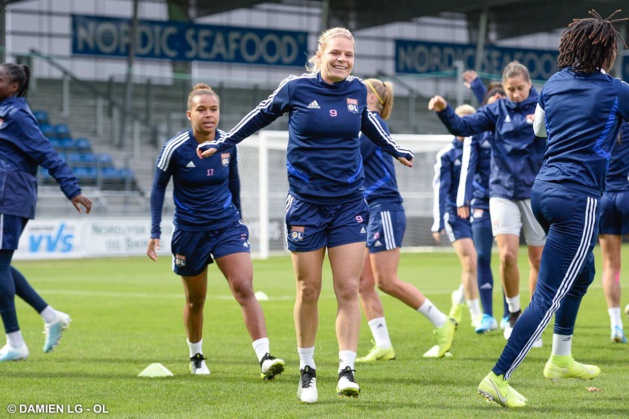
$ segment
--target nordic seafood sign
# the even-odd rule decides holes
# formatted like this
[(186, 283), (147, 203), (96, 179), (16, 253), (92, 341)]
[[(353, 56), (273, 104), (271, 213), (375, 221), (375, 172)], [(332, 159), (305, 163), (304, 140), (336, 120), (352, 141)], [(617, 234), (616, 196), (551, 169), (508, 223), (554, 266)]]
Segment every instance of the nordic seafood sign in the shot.
[[(290, 31), (196, 24), (182, 22), (139, 20), (138, 24), (135, 56), (139, 58), (164, 59), (179, 61), (206, 61), (249, 64), (293, 66), (303, 67), (307, 56), (307, 32)], [(125, 19), (79, 15), (72, 15), (72, 53), (77, 55), (128, 57), (131, 35), (131, 19)]]

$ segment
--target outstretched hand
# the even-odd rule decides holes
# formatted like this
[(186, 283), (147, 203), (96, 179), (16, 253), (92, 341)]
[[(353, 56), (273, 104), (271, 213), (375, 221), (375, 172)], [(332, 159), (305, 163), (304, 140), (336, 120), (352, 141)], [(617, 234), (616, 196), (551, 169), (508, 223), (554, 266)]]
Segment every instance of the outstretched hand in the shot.
[(413, 167), (412, 160), (409, 160), (404, 157), (400, 157), (399, 156), (398, 161), (405, 166), (409, 167)]
[(439, 112), (445, 110), (447, 106), (447, 101), (442, 97), (437, 95), (430, 99), (428, 106), (428, 109), (432, 111)]
[(217, 150), (216, 148), (211, 148), (204, 150), (206, 151), (201, 150), (199, 147), (196, 149), (197, 155), (200, 159), (206, 158), (204, 157), (209, 157), (214, 154)]
[(467, 88), (471, 88), (471, 84), (474, 80), (478, 78), (478, 77), (477, 73), (473, 70), (468, 70), (462, 73), (462, 75), (464, 80), (464, 84)]
[(81, 207), (82, 205), (85, 209), (85, 214), (89, 214), (91, 210), (92, 204), (91, 200), (81, 194), (79, 194), (71, 199), (71, 201), (73, 205), (79, 213), (82, 213), (83, 211)]

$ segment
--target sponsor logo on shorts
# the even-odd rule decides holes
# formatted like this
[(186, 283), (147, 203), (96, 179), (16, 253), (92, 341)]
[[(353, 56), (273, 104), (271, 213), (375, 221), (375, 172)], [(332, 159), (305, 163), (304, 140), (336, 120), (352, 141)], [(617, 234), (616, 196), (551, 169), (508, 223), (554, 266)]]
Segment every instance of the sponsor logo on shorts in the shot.
[(299, 241), (303, 240), (305, 231), (305, 227), (301, 226), (291, 226), (290, 231), (290, 238), (295, 241)]
[(175, 257), (175, 265), (181, 267), (185, 267), (186, 265), (186, 257), (183, 255), (176, 254)]
[(373, 238), (374, 240), (378, 240), (380, 236), (379, 232), (375, 232), (377, 233), (374, 233)]

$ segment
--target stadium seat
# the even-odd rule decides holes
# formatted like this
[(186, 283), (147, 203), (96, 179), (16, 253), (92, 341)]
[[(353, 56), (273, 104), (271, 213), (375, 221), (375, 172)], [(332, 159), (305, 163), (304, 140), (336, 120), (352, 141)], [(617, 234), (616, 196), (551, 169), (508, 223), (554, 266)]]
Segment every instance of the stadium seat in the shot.
[(56, 137), (60, 139), (63, 138), (67, 138), (71, 137), (70, 132), (68, 125), (64, 124), (57, 124), (53, 126)]
[(56, 138), (56, 134), (54, 130), (53, 126), (48, 123), (45, 123), (40, 125), (40, 129), (44, 136), (50, 139), (52, 138)]
[(40, 127), (45, 124), (49, 125), (50, 124), (48, 114), (46, 111), (40, 110), (36, 110), (32, 112), (35, 118), (36, 118), (37, 122)]
[(98, 163), (101, 168), (108, 168), (113, 167), (113, 160), (110, 154), (106, 153), (99, 153), (101, 154), (97, 154)]
[(76, 138), (74, 141), (74, 148), (77, 150), (87, 152), (91, 151), (91, 145), (90, 141), (86, 138)]
[(74, 141), (69, 137), (57, 137), (57, 141), (58, 147), (61, 150), (69, 151), (74, 149)]

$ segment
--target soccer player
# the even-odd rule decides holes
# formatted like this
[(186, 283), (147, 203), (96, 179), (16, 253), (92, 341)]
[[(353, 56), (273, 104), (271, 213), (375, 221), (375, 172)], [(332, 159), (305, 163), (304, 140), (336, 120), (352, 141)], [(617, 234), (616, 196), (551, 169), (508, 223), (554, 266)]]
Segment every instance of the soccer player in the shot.
[[(494, 241), (489, 206), (489, 181), (491, 170), (491, 142), (489, 136), (495, 135), (490, 130), (472, 137), (471, 153), (464, 155), (462, 165), (468, 169), (461, 172), (461, 183), (465, 186), (459, 189), (460, 193), (457, 197), (458, 214), (465, 219), (471, 214), (472, 232), (477, 253), (477, 280), (480, 298), (483, 310), (483, 316), (479, 324), (475, 329), (476, 333), (487, 333), (497, 329), (497, 322), (493, 315), (493, 295), (494, 281), (491, 265), (492, 246)], [(465, 87), (470, 88), (483, 107), (507, 96), (500, 82), (492, 82), (487, 89), (472, 69), (463, 73)], [(504, 330), (508, 322), (509, 316), (509, 309), (503, 293), (503, 315), (499, 326)], [(470, 161), (465, 161), (468, 156)]]
[[(403, 281), (398, 276), (397, 271), (406, 223), (403, 201), (398, 189), (393, 159), (363, 134), (360, 135), (360, 148), (365, 172), (364, 195), (369, 207), (369, 221), (367, 231), (367, 246), (359, 287), (360, 301), (374, 339), (374, 347), (366, 356), (356, 359), (356, 362), (370, 362), (395, 359), (396, 355), (391, 342), (386, 323), (382, 303), (375, 287), (396, 298), (423, 315), (433, 324), (437, 342), (436, 349), (429, 350), (424, 357), (443, 357), (452, 345), (456, 322), (440, 311), (421, 291), (411, 284)], [(385, 121), (391, 114), (393, 103), (393, 87), (391, 83), (371, 78), (364, 81), (367, 86), (367, 103), (372, 115), (376, 117), (384, 130), (389, 133), (388, 127)]]
[(601, 210), (599, 232), (599, 240), (601, 247), (603, 266), (602, 282), (611, 324), (611, 341), (618, 343), (627, 343), (623, 328), (620, 305), (621, 293), (620, 280), (621, 258), (622, 237), (629, 235), (629, 123), (623, 123), (621, 134), (611, 156), (606, 181), (605, 191), (600, 202)]
[(69, 167), (54, 149), (51, 143), (42, 133), (26, 101), (30, 77), (30, 68), (25, 65), (18, 65), (11, 63), (2, 63), (0, 67), (0, 182), (2, 186), (2, 199), (0, 199), (0, 311), (7, 338), (7, 344), (0, 349), (0, 362), (26, 360), (29, 355), (29, 350), (23, 339), (19, 326), (14, 302), (16, 294), (37, 311), (45, 322), (44, 332), (46, 336), (43, 351), (48, 353), (54, 349), (71, 320), (68, 314), (54, 310), (30, 285), (22, 274), (11, 265), (12, 258), (28, 220), (34, 218), (37, 199), (37, 170), (40, 165), (46, 169), (59, 185), (64, 194), (78, 211), (90, 213), (92, 202), (82, 194), (77, 180)]
[(591, 18), (575, 19), (562, 34), (559, 47), (558, 70), (546, 83), (540, 95), (535, 117), (535, 133), (539, 136), (548, 136), (548, 146), (542, 167), (532, 189), (532, 207), (536, 217), (549, 236), (543, 252), (537, 285), (530, 303), (516, 324), (512, 334), (493, 369), (480, 383), (477, 390), (481, 396), (507, 407), (526, 406), (527, 399), (511, 387), (508, 380), (527, 354), (535, 340), (541, 335), (551, 318), (555, 315), (552, 353), (542, 374), (552, 380), (567, 378), (592, 379), (600, 374), (599, 367), (577, 363), (571, 355), (572, 336), (579, 306), (595, 273), (593, 250), (598, 232), (598, 211), (610, 157), (619, 132), (622, 119), (629, 121), (629, 85), (608, 75), (617, 55), (617, 37), (610, 17), (604, 20), (596, 11), (590, 11)]
[[(461, 283), (462, 290), (455, 291), (454, 296), (457, 292), (462, 296), (457, 299), (453, 296), (453, 310), (450, 314), (458, 324), (461, 320), (460, 306), (465, 299), (469, 308), (473, 328), (479, 327), (482, 315), (477, 284), (477, 255), (472, 236), (472, 230), (468, 212), (464, 217), (458, 216), (457, 205), (457, 195), (459, 191), (462, 163), (465, 154), (469, 155), (472, 139), (460, 136), (456, 136), (451, 143), (437, 153), (433, 183), (434, 200), (433, 207), (433, 224), (431, 228), (434, 240), (441, 243), (441, 237), (447, 230), (447, 235), (455, 250), (462, 266)], [(476, 111), (471, 105), (460, 105), (455, 111), (458, 116), (471, 115)]]
[(354, 37), (346, 28), (331, 28), (319, 36), (316, 54), (308, 60), (308, 73), (284, 79), (273, 93), (253, 110), (223, 138), (199, 145), (199, 155), (208, 156), (227, 149), (269, 124), (284, 113), (289, 113), (289, 138), (287, 156), (289, 191), (286, 203), (286, 233), (288, 248), (291, 252), (297, 292), (294, 314), (301, 374), (297, 395), (302, 402), (313, 403), (317, 401), (316, 370), (314, 359), (315, 341), (318, 325), (318, 303), (322, 282), (322, 266), (327, 249), (338, 306), (336, 328), (340, 359), (337, 392), (338, 396), (358, 396), (360, 389), (354, 378), (354, 367), (359, 336), (360, 310), (358, 295), (360, 273), (362, 269), (367, 232), (368, 208), (364, 198), (363, 184), (364, 176), (358, 135), (361, 131), (388, 153), (409, 167), (414, 154), (398, 147), (367, 107), (367, 88), (361, 80), (351, 75), (354, 64)]
[(186, 299), (183, 315), (190, 355), (190, 372), (195, 375), (209, 375), (210, 371), (206, 364), (202, 344), (204, 306), (207, 290), (208, 265), (215, 262), (228, 283), (231, 291), (241, 308), (246, 327), (253, 341), (253, 347), (260, 365), (262, 379), (272, 380), (284, 371), (284, 361), (271, 355), (263, 311), (254, 294), (252, 283), (253, 273), (248, 240), (249, 234), (247, 226), (241, 221), (240, 202), (240, 183), (237, 166), (237, 147), (231, 147), (210, 158), (200, 160), (195, 150), (201, 142), (215, 140), (225, 135), (223, 131), (217, 129), (220, 117), (220, 98), (207, 84), (198, 84), (189, 92), (187, 117), (191, 122), (191, 129), (180, 133), (165, 143), (158, 159), (151, 195), (152, 232), (147, 247), (147, 255), (155, 262), (160, 243), (160, 226), (166, 187), (172, 177), (174, 182), (173, 195), (176, 208), (174, 221), (175, 229), (172, 239), (173, 271), (181, 276)]
[(497, 243), (500, 257), (500, 273), (509, 308), (510, 316), (504, 331), (504, 337), (508, 339), (518, 318), (521, 314), (519, 288), (520, 276), (517, 262), (519, 249), (520, 233), (522, 229), (528, 246), (529, 270), (529, 286), (532, 290), (537, 277), (541, 255), (546, 238), (543, 230), (532, 213), (530, 199), (532, 185), (542, 163), (546, 140), (537, 138), (533, 132), (532, 124), (538, 95), (532, 86), (527, 68), (518, 62), (511, 62), (504, 69), (502, 79), (507, 98), (482, 107), (476, 113), (462, 117), (456, 115), (450, 105), (440, 96), (433, 97), (429, 103), (429, 109), (436, 111), (438, 116), (452, 134), (462, 136), (477, 134), (487, 131), (493, 131), (494, 135), (491, 139), (490, 209), (493, 233)]

